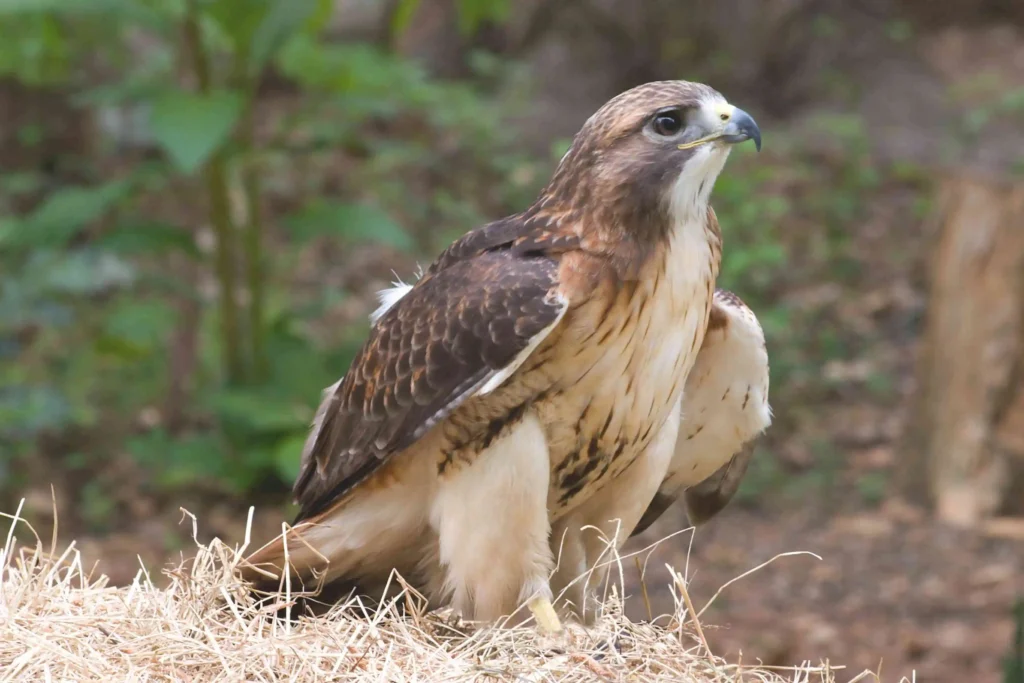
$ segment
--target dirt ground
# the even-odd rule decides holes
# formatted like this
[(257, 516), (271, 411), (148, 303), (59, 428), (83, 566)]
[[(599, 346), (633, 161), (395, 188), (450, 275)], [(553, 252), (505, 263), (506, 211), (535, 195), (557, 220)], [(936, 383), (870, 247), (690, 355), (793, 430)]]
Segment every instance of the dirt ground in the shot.
[[(846, 666), (850, 678), (864, 670), (881, 671), (883, 681), (915, 680), (939, 683), (966, 681), (981, 683), (1002, 681), (1002, 662), (1012, 642), (1012, 603), (1024, 590), (1024, 523), (994, 525), (985, 532), (966, 532), (940, 526), (927, 520), (919, 511), (894, 502), (876, 511), (825, 518), (811, 511), (766, 516), (755, 511), (733, 508), (697, 532), (689, 556), (690, 593), (698, 611), (727, 582), (782, 552), (805, 551), (819, 555), (820, 561), (808, 555), (782, 557), (755, 573), (726, 587), (701, 619), (713, 653), (781, 666), (823, 658)], [(658, 549), (648, 562), (648, 593), (654, 615), (672, 609), (665, 562), (681, 569), (687, 566), (688, 533), (668, 547)], [(630, 574), (633, 597), (627, 608), (634, 619), (647, 617), (635, 568)], [(665, 525), (630, 543), (637, 550), (665, 533)]]

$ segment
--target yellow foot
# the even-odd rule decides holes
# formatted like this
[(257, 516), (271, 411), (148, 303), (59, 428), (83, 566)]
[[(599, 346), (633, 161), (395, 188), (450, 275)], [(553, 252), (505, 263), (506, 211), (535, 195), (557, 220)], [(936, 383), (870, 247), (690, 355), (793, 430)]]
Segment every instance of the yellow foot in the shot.
[(558, 616), (550, 600), (543, 597), (538, 597), (529, 601), (528, 606), (537, 623), (542, 629), (551, 633), (557, 633), (562, 630), (562, 626)]

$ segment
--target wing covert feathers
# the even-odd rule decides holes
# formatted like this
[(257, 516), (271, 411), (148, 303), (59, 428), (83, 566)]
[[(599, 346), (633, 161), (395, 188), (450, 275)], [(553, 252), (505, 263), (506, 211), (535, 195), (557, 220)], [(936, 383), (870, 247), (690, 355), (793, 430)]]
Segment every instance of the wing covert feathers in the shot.
[(296, 522), (313, 517), (381, 467), (394, 454), (410, 446), (476, 392), (488, 380), (514, 362), (521, 353), (536, 346), (539, 337), (549, 331), (565, 312), (568, 303), (557, 294), (558, 260), (542, 256), (528, 258), (505, 250), (478, 255), (428, 272), (378, 319), (344, 377), (321, 405), (293, 493), (301, 509)]

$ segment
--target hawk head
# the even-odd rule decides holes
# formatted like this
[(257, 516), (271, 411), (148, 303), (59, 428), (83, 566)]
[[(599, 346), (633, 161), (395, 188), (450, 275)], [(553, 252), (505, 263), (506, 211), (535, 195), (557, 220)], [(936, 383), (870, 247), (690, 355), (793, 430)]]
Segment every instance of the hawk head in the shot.
[[(642, 232), (634, 238), (659, 238), (670, 226), (691, 217), (703, 220), (713, 183), (723, 167), (732, 144), (752, 139), (760, 151), (761, 134), (752, 116), (727, 102), (721, 94), (707, 85), (684, 81), (659, 81), (638, 86), (611, 99), (586, 121), (562, 160), (540, 201), (549, 213), (569, 217), (586, 231), (589, 225), (629, 233)], [(613, 242), (620, 234), (603, 236)]]

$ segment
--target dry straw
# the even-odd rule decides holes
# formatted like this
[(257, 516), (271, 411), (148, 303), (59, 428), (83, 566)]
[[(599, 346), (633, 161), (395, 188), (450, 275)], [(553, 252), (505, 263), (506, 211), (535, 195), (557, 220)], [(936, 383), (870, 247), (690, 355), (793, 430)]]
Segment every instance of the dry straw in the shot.
[(571, 624), (559, 637), (544, 636), (531, 628), (471, 628), (443, 613), (397, 615), (391, 603), (369, 614), (350, 602), (327, 615), (288, 623), (260, 608), (234, 573), (245, 546), (233, 548), (215, 538), (209, 545), (196, 542), (197, 553), (190, 561), (167, 571), (168, 587), (157, 589), (143, 566), (130, 587), (108, 588), (106, 577), (92, 577), (73, 543), (58, 554), (55, 529), (49, 552), (36, 536), (35, 549), (19, 547), (14, 527), (35, 531), (20, 516), (21, 507), (12, 519), (0, 561), (0, 681), (474, 681), (628, 681), (717, 682), (754, 681), (831, 682), (837, 680), (828, 665), (772, 669), (727, 662), (710, 654), (681, 575), (673, 571), (677, 610), (659, 625), (630, 622), (621, 611), (618, 586), (611, 586), (597, 625), (588, 630)]

